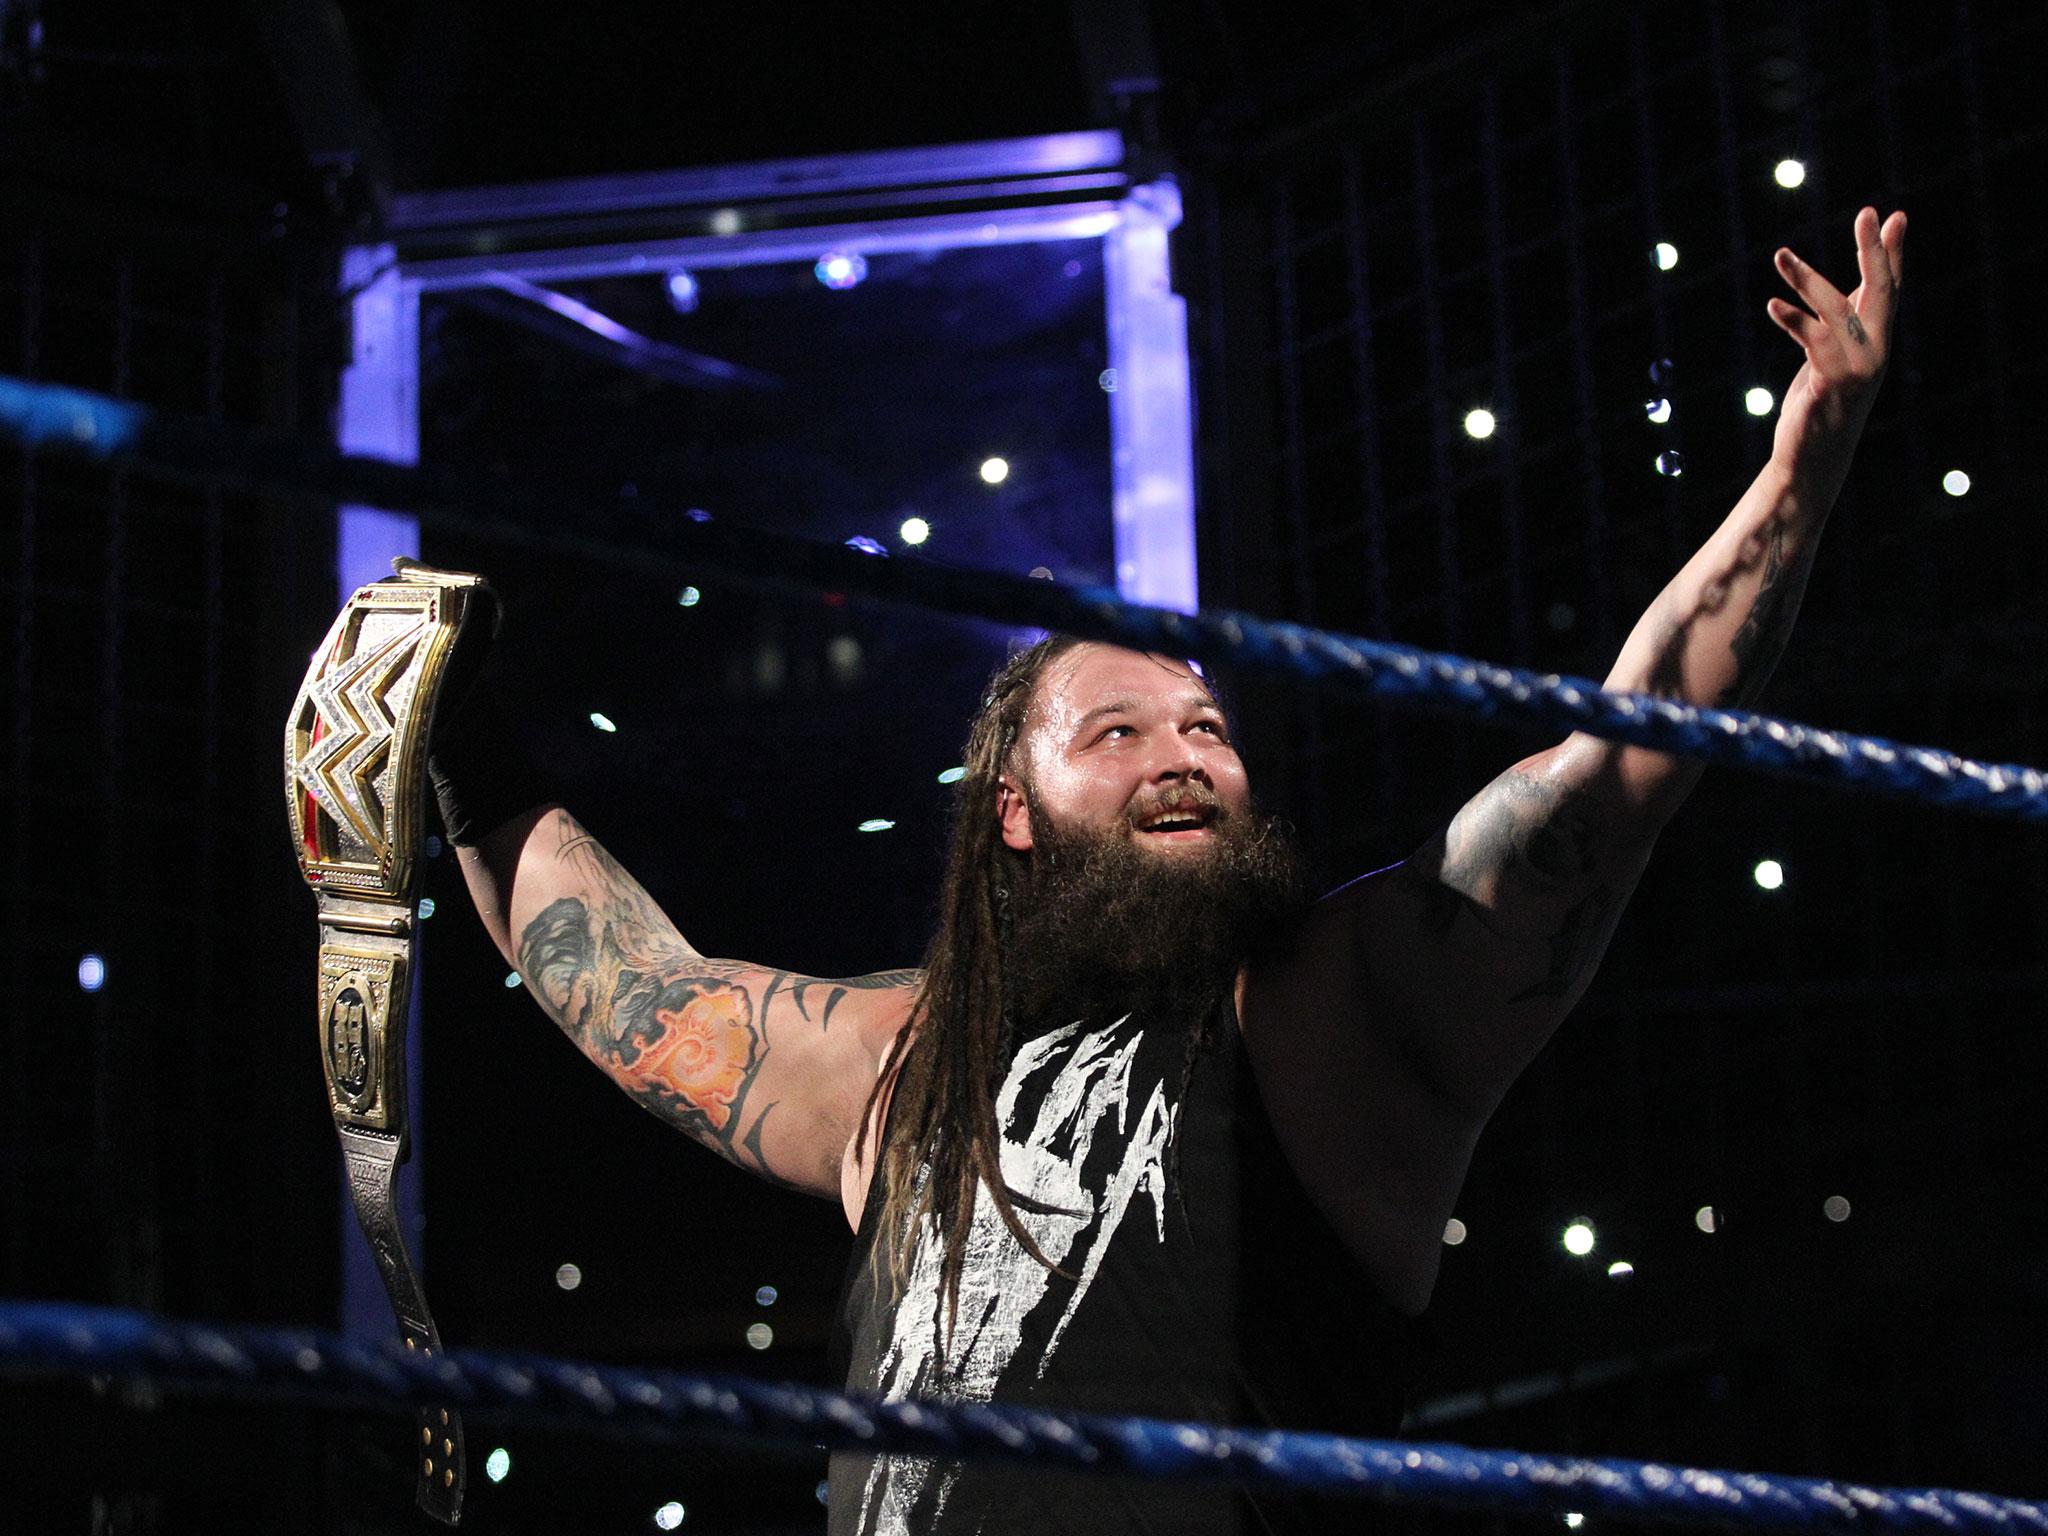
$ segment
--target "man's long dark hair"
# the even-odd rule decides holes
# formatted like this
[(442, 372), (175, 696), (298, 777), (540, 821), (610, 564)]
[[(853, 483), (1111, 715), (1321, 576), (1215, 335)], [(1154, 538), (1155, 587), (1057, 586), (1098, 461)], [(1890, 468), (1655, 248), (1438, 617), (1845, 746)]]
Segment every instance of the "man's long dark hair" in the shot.
[[(946, 1338), (952, 1334), (977, 1186), (986, 1183), (997, 1213), (1027, 1252), (1056, 1276), (1078, 1278), (1048, 1259), (1014, 1208), (1047, 1209), (1004, 1184), (995, 1099), (1014, 1044), (1018, 1005), (1032, 997), (1037, 980), (1012, 952), (1013, 931), (1043, 927), (1047, 913), (1026, 913), (1037, 883), (1028, 857), (1003, 842), (997, 808), (1000, 779), (1007, 768), (1031, 791), (1022, 762), (1014, 761), (1040, 681), (1053, 664), (1083, 641), (1054, 635), (1019, 653), (997, 672), (971, 725), (936, 929), (911, 1015), (892, 1045), (867, 1102), (855, 1156), (866, 1160), (876, 1109), (892, 1081), (894, 1097), (874, 1176), (884, 1180), (879, 1241), (889, 1250), (888, 1288), (899, 1295), (925, 1217), (931, 1217), (944, 1250), (939, 1284), (946, 1303)], [(1192, 986), (1151, 996), (1186, 1029), (1181, 1093), (1220, 1020), (1239, 957), (1235, 945), (1217, 944), (1225, 962)], [(1284, 834), (1269, 818), (1258, 818), (1253, 844), (1268, 871), (1284, 871), (1252, 892), (1255, 902), (1278, 896), (1273, 917), (1288, 908), (1294, 870)], [(1045, 857), (1053, 853), (1053, 828), (1039, 828)], [(1177, 1164), (1177, 1133), (1168, 1158)]]
[[(897, 1130), (885, 1140), (874, 1176), (885, 1181), (879, 1240), (890, 1250), (889, 1284), (900, 1293), (917, 1224), (930, 1214), (945, 1245), (940, 1283), (946, 1300), (946, 1336), (951, 1336), (977, 1183), (986, 1182), (998, 1213), (1026, 1251), (1055, 1274), (1077, 1278), (1049, 1260), (1017, 1216), (1001, 1171), (995, 1099), (1006, 1048), (1003, 912), (1023, 856), (1001, 841), (997, 804), (999, 781), (1021, 737), (1038, 682), (1052, 663), (1083, 641), (1053, 634), (1015, 655), (997, 672), (970, 727), (937, 923), (911, 1016), (897, 1035), (867, 1101), (856, 1158), (868, 1158), (869, 1128), (883, 1092), (894, 1081), (890, 1120)], [(930, 1177), (917, 1187), (917, 1170), (929, 1162)]]

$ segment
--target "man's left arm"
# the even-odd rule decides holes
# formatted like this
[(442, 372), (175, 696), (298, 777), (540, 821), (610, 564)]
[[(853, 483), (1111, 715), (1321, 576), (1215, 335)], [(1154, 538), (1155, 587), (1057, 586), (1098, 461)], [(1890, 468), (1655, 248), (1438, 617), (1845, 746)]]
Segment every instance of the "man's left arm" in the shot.
[[(1360, 1096), (1358, 1118), (1318, 1115), (1292, 1132), (1296, 1167), (1328, 1157), (1353, 1166), (1362, 1154), (1386, 1207), (1367, 1223), (1410, 1228), (1417, 1259), (1434, 1275), (1434, 1249), (1480, 1127), (1583, 993), (1663, 826), (1701, 775), (1700, 762), (1579, 733), (1500, 774), (1408, 861), (1347, 885), (1317, 904), (1290, 955), (1247, 976), (1245, 1030), (1269, 1101), (1301, 1105), (1326, 1096), (1331, 1066)], [(1903, 213), (1882, 225), (1867, 207), (1855, 219), (1861, 285), (1847, 297), (1787, 249), (1777, 253), (1779, 271), (1812, 312), (1774, 298), (1770, 314), (1806, 353), (1782, 406), (1770, 461), (1726, 519), (1642, 615), (1604, 683), (1607, 689), (1651, 693), (1701, 705), (1747, 706), (1769, 677), (1788, 638), (1827, 514), (1840, 488), (1887, 359), (1904, 236)]]

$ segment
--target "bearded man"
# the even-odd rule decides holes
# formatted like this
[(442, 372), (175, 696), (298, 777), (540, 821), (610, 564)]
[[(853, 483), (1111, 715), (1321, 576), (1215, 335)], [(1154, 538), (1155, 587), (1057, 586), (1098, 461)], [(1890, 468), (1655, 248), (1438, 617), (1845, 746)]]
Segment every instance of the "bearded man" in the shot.
[[(1395, 1429), (1444, 1235), (1478, 1135), (1509, 1087), (1583, 993), (1663, 825), (1698, 779), (1699, 764), (1578, 734), (1507, 769), (1408, 860), (1307, 902), (1284, 830), (1256, 809), (1225, 709), (1202, 677), (1180, 660), (1053, 636), (1006, 664), (972, 725), (938, 928), (922, 969), (828, 981), (700, 954), (585, 829), (540, 793), (466, 708), (437, 735), (432, 766), (445, 823), (486, 926), (551, 1016), (628, 1094), (729, 1159), (783, 1187), (840, 1200), (857, 1238), (842, 1298), (840, 1349), (852, 1390), (1372, 1434)], [(1631, 632), (1605, 686), (1713, 705), (1748, 705), (1775, 666), (1887, 356), (1905, 224), (1863, 209), (1855, 225), (1863, 283), (1847, 297), (1786, 250), (1777, 265), (1811, 311), (1773, 299), (1770, 313), (1807, 354), (1784, 402), (1769, 465)], [(1327, 1503), (892, 1456), (834, 1456), (831, 1533), (1315, 1530), (1333, 1520)]]

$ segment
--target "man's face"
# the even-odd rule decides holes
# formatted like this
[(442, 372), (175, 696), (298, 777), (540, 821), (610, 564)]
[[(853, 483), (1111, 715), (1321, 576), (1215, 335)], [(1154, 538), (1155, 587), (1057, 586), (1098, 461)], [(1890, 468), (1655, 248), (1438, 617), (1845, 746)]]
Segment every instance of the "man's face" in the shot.
[(1001, 777), (998, 801), (1004, 843), (1021, 852), (1030, 852), (1044, 828), (1033, 828), (1033, 812), (1070, 832), (1119, 835), (1162, 857), (1201, 857), (1213, 851), (1219, 819), (1243, 814), (1249, 805), (1249, 785), (1226, 721), (1203, 682), (1179, 660), (1089, 643), (1063, 654), (1040, 679), (1010, 771)]

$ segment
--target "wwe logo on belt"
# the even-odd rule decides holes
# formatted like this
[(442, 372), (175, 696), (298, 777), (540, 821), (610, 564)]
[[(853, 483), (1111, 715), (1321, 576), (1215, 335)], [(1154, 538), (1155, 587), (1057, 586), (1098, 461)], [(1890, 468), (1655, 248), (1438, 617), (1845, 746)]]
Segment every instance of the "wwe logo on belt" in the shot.
[(430, 625), (418, 620), (370, 645), (362, 634), (356, 654), (335, 664), (314, 682), (307, 693), (315, 714), (309, 748), (297, 766), (297, 778), (316, 804), (343, 822), (380, 863), (387, 849), (382, 798), (373, 801), (377, 777), (388, 762), (397, 719), (416, 681), (411, 664)]

